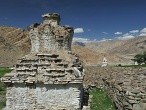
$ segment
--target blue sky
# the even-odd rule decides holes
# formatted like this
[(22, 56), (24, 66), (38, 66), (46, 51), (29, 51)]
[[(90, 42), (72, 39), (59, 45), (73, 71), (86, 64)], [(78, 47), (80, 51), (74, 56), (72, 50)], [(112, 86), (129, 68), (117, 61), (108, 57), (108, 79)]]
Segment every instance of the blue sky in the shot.
[(125, 37), (126, 39), (127, 35), (129, 38), (141, 34), (145, 34), (146, 32), (146, 0), (1, 0), (0, 7), (0, 25), (12, 26), (16, 27), (25, 28), (29, 25), (36, 22), (40, 23), (42, 20), (41, 15), (45, 13), (55, 12), (60, 14), (62, 19), (61, 20), (61, 25), (69, 25), (75, 28), (75, 37), (79, 37), (87, 39), (95, 39), (99, 40), (103, 39), (111, 39)]

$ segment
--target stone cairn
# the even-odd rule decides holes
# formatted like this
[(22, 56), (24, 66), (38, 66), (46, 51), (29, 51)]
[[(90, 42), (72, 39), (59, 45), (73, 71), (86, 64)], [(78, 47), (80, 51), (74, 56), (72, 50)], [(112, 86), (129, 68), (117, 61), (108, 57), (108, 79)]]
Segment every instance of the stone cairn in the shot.
[(80, 62), (77, 56), (71, 52), (71, 46), (73, 34), (73, 28), (66, 26), (60, 26), (59, 24), (60, 20), (60, 16), (54, 12), (50, 14), (46, 14), (42, 15), (43, 19), (43, 23), (40, 24), (36, 23), (29, 27), (29, 36), (31, 40), (31, 53), (18, 60), (17, 64), (15, 65), (14, 70), (10, 73), (6, 74), (1, 80), (7, 85), (6, 100), (7, 98), (5, 110), (81, 110), (83, 107), (82, 101), (83, 97), (83, 67)]

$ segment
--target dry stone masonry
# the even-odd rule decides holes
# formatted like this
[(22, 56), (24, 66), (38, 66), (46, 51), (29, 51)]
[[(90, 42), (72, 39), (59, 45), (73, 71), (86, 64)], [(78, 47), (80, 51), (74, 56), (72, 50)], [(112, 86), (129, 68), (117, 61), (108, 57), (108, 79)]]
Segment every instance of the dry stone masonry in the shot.
[(83, 88), (83, 81), (84, 73), (83, 67), (80, 62), (77, 56), (71, 52), (71, 45), (73, 34), (73, 28), (66, 26), (60, 26), (59, 24), (60, 20), (60, 16), (54, 12), (50, 14), (45, 14), (41, 17), (43, 17), (43, 23), (40, 24), (36, 23), (29, 27), (29, 36), (31, 40), (31, 53), (27, 55), (20, 59), (15, 66), (14, 70), (10, 73), (5, 75), (1, 80), (7, 85), (6, 102), (6, 106), (5, 110), (82, 110)]
[[(86, 67), (86, 73), (84, 82), (86, 86), (95, 86), (99, 88), (102, 87), (103, 87), (108, 90), (107, 91), (110, 97), (111, 97), (117, 108), (117, 110), (146, 110), (146, 68), (142, 68), (124, 67), (103, 67), (105, 68), (97, 67)], [(92, 72), (92, 76), (91, 74)]]

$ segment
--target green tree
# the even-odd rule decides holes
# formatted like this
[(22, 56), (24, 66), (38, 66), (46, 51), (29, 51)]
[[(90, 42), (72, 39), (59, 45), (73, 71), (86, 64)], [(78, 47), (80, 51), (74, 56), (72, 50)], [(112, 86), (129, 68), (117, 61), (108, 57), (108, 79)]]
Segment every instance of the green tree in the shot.
[(143, 63), (146, 64), (146, 50), (143, 54)]
[[(134, 56), (134, 59), (133, 60), (136, 61), (139, 65), (142, 64), (144, 62), (144, 58), (143, 57), (144, 55), (141, 54), (138, 54)], [(146, 55), (146, 54), (145, 55)]]

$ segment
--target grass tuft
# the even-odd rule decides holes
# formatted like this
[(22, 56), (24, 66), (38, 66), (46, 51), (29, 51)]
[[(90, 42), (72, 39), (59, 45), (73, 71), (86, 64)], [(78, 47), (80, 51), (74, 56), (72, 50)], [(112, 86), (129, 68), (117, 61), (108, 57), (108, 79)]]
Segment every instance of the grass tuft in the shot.
[[(2, 107), (3, 109), (6, 105), (6, 86), (4, 85), (5, 84), (0, 81), (0, 110), (2, 110)], [(11, 70), (8, 68), (0, 67), (0, 78), (5, 75), (5, 74), (10, 72)]]
[(111, 100), (108, 96), (105, 90), (103, 89), (99, 89), (101, 88), (97, 89), (93, 89), (90, 93), (90, 94), (92, 97), (91, 96), (91, 101), (90, 106), (91, 110), (116, 110), (114, 105)]

